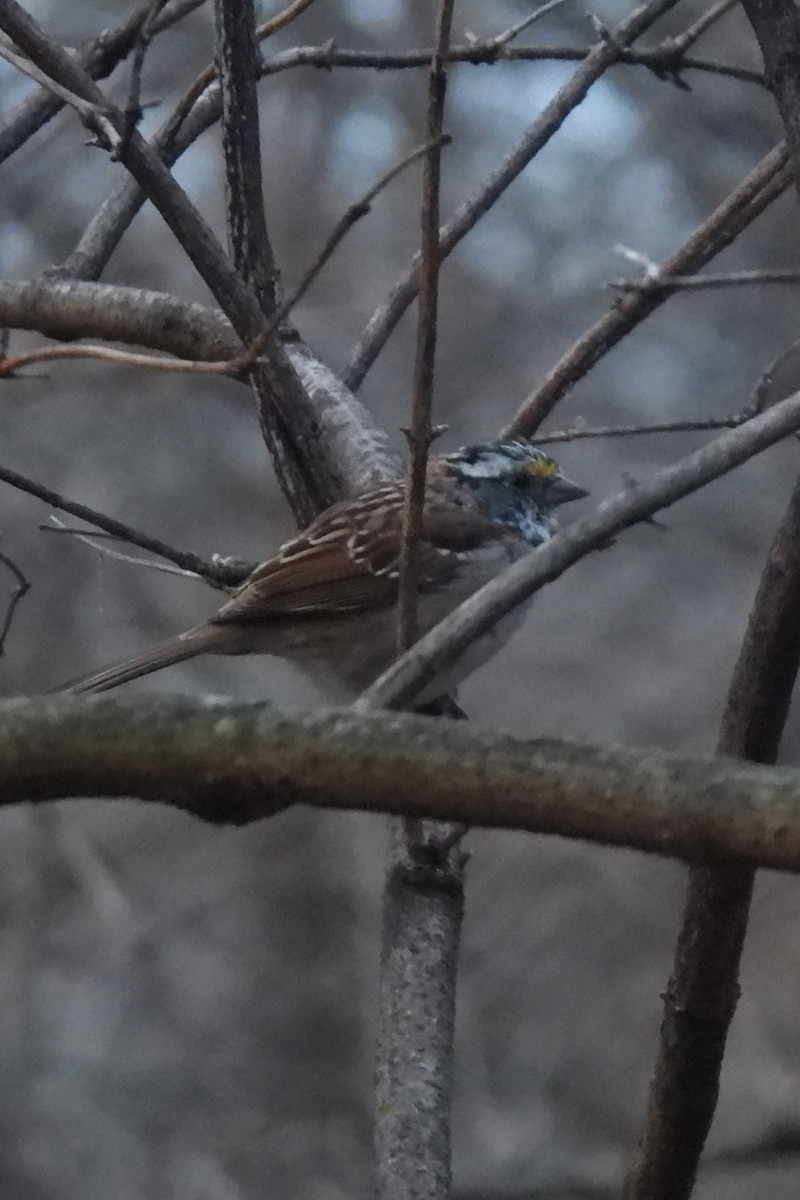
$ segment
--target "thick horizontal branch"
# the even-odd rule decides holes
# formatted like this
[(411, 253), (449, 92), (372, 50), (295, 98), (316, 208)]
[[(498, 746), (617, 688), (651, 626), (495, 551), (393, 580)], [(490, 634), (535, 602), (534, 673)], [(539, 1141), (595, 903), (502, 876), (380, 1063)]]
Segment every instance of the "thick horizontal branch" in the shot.
[(800, 770), (768, 768), (721, 759), (695, 759), (650, 749), (612, 748), (557, 741), (524, 741), (410, 714), (358, 714), (349, 709), (283, 714), (264, 704), (250, 705), (210, 698), (158, 697), (133, 699), (44, 697), (15, 699), (0, 704), (0, 804), (78, 797), (134, 797), (174, 805), (206, 821), (222, 824), (252, 822), (294, 803), (431, 818), (578, 838), (694, 860), (733, 861), (800, 871)]

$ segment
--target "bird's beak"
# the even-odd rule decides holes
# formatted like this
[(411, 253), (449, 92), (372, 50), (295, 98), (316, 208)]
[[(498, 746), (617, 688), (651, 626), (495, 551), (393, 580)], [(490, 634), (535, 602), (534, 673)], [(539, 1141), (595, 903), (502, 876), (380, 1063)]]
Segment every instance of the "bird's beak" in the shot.
[(550, 496), (557, 505), (587, 497), (590, 493), (586, 489), (560, 474), (551, 481), (549, 491)]

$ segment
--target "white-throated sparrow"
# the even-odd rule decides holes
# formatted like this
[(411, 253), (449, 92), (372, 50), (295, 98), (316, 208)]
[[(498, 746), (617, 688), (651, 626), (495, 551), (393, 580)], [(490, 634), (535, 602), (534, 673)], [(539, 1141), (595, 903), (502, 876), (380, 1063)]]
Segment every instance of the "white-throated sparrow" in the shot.
[[(241, 654), (264, 653), (287, 658), (312, 671), (322, 686), (334, 682), (358, 693), (394, 659), (396, 643), (396, 606), (404, 492), (403, 482), (391, 482), (330, 507), (272, 557), (260, 564), (213, 618), (140, 656), (92, 674), (63, 689), (70, 692), (98, 692), (204, 653)], [(556, 527), (555, 509), (561, 504), (588, 494), (561, 474), (557, 463), (527, 441), (517, 438), (483, 443), (430, 459), (420, 548), (418, 631), (424, 634), (477, 589), (526, 552), (549, 538)], [(503, 628), (485, 639), (459, 666), (458, 677), (438, 686), (437, 694), (467, 675), (497, 650), (510, 631), (508, 617)]]

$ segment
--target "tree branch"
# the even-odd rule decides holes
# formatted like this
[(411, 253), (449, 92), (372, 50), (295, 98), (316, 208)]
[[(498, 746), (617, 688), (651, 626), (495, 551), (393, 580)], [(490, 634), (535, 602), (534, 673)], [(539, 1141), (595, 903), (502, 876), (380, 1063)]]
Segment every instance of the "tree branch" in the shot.
[(38, 332), (49, 338), (64, 341), (87, 337), (138, 345), (185, 359), (215, 361), (232, 358), (241, 351), (241, 343), (228, 320), (219, 309), (181, 300), (169, 294), (121, 285), (44, 277), (35, 281), (0, 280), (0, 327)]
[[(431, 53), (429, 49), (390, 52), (347, 49), (326, 43), (318, 46), (299, 46), (278, 52), (262, 62), (262, 74), (269, 76), (300, 67), (313, 67), (319, 70), (330, 70), (336, 68), (387, 71), (417, 69), (429, 65)], [(724, 76), (763, 87), (765, 83), (762, 73), (747, 67), (676, 53), (674, 42), (680, 39), (668, 39), (661, 44), (648, 48), (621, 50), (615, 64), (644, 67), (660, 78), (675, 82), (676, 75), (690, 70)], [(593, 52), (594, 46), (557, 46), (553, 44), (498, 47), (495, 37), (482, 42), (451, 46), (446, 63), (492, 66), (499, 63), (552, 61), (569, 62), (582, 62)]]
[(650, 749), (597, 747), (564, 741), (525, 741), (411, 714), (379, 713), (357, 715), (350, 709), (286, 714), (265, 705), (182, 697), (53, 697), (16, 698), (0, 704), (0, 805), (78, 797), (131, 797), (173, 805), (203, 820), (222, 825), (250, 823), (296, 803), (434, 819), (577, 838), (695, 860), (726, 861), (800, 872), (800, 770), (743, 764), (723, 758), (693, 758)]

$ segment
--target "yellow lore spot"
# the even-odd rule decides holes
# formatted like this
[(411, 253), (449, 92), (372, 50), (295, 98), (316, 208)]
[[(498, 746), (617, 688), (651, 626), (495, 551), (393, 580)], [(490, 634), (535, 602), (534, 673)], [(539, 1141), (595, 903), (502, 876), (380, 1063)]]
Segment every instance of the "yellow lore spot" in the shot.
[(554, 476), (558, 471), (558, 464), (551, 459), (544, 459), (542, 460), (534, 460), (528, 463), (524, 469), (525, 473), (538, 477), (549, 478)]

